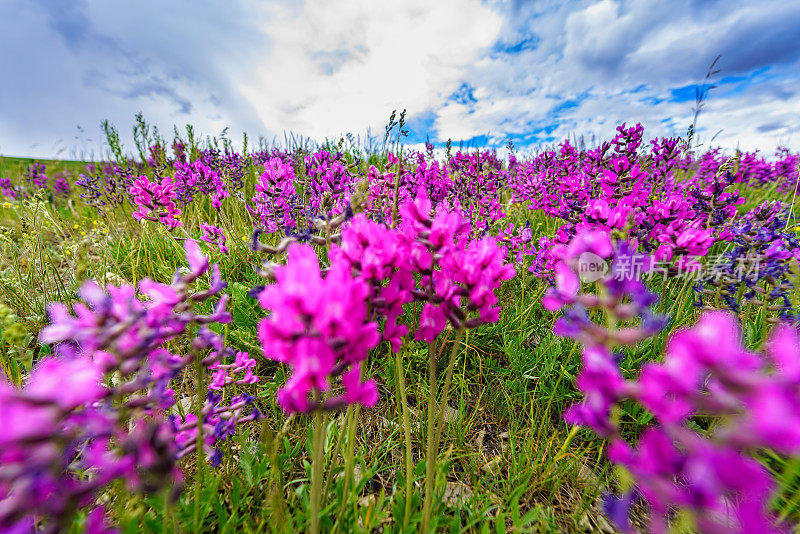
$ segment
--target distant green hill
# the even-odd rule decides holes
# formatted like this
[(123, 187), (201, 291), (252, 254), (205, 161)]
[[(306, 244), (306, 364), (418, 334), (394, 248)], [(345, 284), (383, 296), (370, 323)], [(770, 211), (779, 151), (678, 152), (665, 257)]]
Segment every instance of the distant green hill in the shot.
[(0, 178), (8, 178), (23, 175), (27, 167), (35, 163), (40, 163), (46, 166), (48, 175), (58, 173), (66, 170), (75, 175), (85, 172), (85, 167), (90, 162), (70, 160), (57, 160), (33, 158), (4, 156), (0, 155)]

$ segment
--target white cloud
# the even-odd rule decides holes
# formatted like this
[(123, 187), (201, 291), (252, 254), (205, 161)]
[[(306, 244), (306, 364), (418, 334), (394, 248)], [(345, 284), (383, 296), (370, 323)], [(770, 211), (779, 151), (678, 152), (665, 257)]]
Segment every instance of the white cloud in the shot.
[(266, 10), (265, 20), (272, 51), (247, 79), (241, 80), (240, 89), (267, 128), (293, 130), (318, 139), (347, 132), (362, 132), (369, 128), (380, 131), (392, 109), (407, 109), (413, 114), (437, 108), (458, 86), (482, 50), (496, 42), (502, 21), (499, 15), (477, 0), (444, 0), (433, 3), (426, 0), (377, 2), (370, 0), (353, 1), (346, 4), (315, 0), (304, 3), (302, 8), (279, 6)]
[[(120, 127), (128, 148), (132, 148), (130, 131), (135, 113), (140, 111), (169, 135), (173, 125), (193, 123), (200, 132), (214, 135), (230, 124), (240, 129), (259, 130), (261, 126), (231, 82), (246, 74), (252, 46), (265, 46), (261, 33), (252, 26), (241, 2), (229, 2), (214, 9), (198, 9), (196, 2), (112, 1), (9, 0), (0, 3), (0, 59), (5, 77), (0, 87), (0, 112), (8, 132), (0, 138), (0, 150), (7, 154), (49, 156), (102, 151), (100, 123), (107, 118)], [(76, 136), (78, 124), (83, 127), (91, 141)]]
[(714, 141), (728, 147), (745, 146), (771, 150), (778, 143), (788, 141), (799, 147), (796, 101), (800, 88), (800, 51), (795, 47), (800, 38), (800, 26), (790, 21), (800, 20), (800, 2), (771, 2), (754, 6), (743, 2), (707, 3), (699, 6), (689, 1), (672, 2), (599, 0), (578, 6), (550, 5), (535, 12), (519, 8), (507, 18), (504, 43), (511, 45), (530, 35), (538, 36), (538, 46), (515, 54), (497, 53), (475, 64), (465, 81), (484, 97), (476, 102), (449, 102), (436, 112), (435, 127), (439, 139), (478, 136), (490, 132), (499, 138), (518, 137), (546, 126), (556, 127), (549, 135), (542, 133), (538, 137), (562, 138), (569, 134), (608, 137), (621, 122), (643, 122), (648, 136), (683, 135), (691, 121), (693, 102), (674, 102), (672, 90), (701, 81), (715, 56), (722, 54), (715, 82), (724, 76), (748, 75), (762, 67), (770, 67), (770, 71), (750, 87), (734, 93), (730, 90), (735, 84), (713, 90), (699, 125), (707, 139), (720, 129), (724, 130)]
[[(513, 137), (519, 147), (533, 138), (546, 141), (570, 135), (609, 137), (620, 122), (643, 122), (648, 136), (683, 134), (691, 119), (692, 102), (674, 102), (673, 90), (701, 81), (710, 62), (720, 53), (721, 75), (742, 77), (714, 91), (699, 124), (706, 138), (723, 129), (714, 142), (770, 150), (781, 140), (800, 148), (800, 50), (800, 1), (767, 0), (757, 5), (740, 0), (720, 1), (590, 0), (568, 3), (557, 0), (410, 0), (327, 2), (320, 0), (233, 0), (229, 2), (88, 0), (5, 0), (0, 3), (0, 60), (6, 77), (0, 85), (0, 152), (8, 154), (65, 155), (102, 151), (99, 124), (105, 118), (120, 126), (128, 149), (133, 116), (139, 110), (167, 134), (175, 124), (193, 123), (199, 133), (214, 135), (228, 125), (235, 140), (244, 132), (282, 139), (284, 131), (320, 139), (368, 130), (380, 137), (391, 109), (404, 109), (432, 132), (417, 131), (416, 143), (429, 133), (434, 141), (468, 139), (484, 135), (498, 145)], [(87, 133), (75, 135), (80, 124)]]
[[(706, 140), (717, 134), (714, 144), (729, 147), (740, 147), (745, 150), (760, 149), (768, 153), (778, 145), (790, 146), (796, 150), (800, 149), (800, 92), (784, 100), (776, 99), (755, 89), (737, 99), (720, 99), (713, 101), (705, 115), (701, 115), (700, 122), (703, 126)], [(742, 101), (746, 101), (748, 105), (742, 105)]]

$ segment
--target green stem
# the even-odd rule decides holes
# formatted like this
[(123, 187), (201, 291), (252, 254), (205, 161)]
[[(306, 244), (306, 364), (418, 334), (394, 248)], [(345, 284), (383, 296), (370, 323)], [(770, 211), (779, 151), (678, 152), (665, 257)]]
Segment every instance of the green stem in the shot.
[[(275, 525), (284, 525), (285, 509), (284, 501), (282, 472), (280, 468), (278, 454), (282, 440), (288, 431), (295, 414), (291, 414), (285, 421), (280, 431), (271, 437), (271, 432), (265, 420), (263, 431), (263, 439), (266, 447), (269, 442), (273, 443), (269, 451), (274, 487), (272, 493), (272, 515)], [(280, 530), (280, 527), (274, 530)]]
[(347, 406), (342, 427), (338, 429), (336, 441), (330, 457), (330, 461), (325, 475), (322, 495), (328, 495), (331, 482), (333, 478), (334, 474), (333, 472), (337, 462), (343, 440), (344, 433), (343, 429), (349, 428), (349, 422), (352, 417), (352, 414), (354, 406), (352, 404)]
[(311, 486), (311, 526), (310, 530), (311, 534), (318, 534), (320, 530), (320, 512), (324, 454), (325, 436), (325, 411), (318, 409), (314, 412), (313, 433), (312, 467)]
[(413, 469), (409, 415), (406, 392), (405, 378), (402, 363), (402, 358), (399, 350), (395, 355), (395, 363), (397, 376), (396, 387), (398, 391), (397, 397), (401, 403), (402, 423), (402, 428), (404, 436), (405, 448), (405, 505), (403, 525), (406, 529), (410, 520), (413, 479)]
[(340, 525), (343, 519), (345, 510), (348, 502), (348, 495), (354, 468), (354, 453), (356, 438), (356, 424), (359, 418), (361, 405), (356, 404), (352, 413), (348, 410), (353, 407), (352, 405), (347, 409), (350, 414), (348, 422), (348, 432), (347, 445), (345, 453), (345, 477), (343, 486), (341, 506), (335, 523), (333, 529), (333, 533), (337, 532)]
[(580, 430), (580, 426), (573, 426), (570, 431), (565, 441), (556, 456), (554, 461), (561, 459), (565, 455), (568, 448), (574, 438)]
[(761, 341), (762, 345), (766, 340), (767, 336), (768, 325), (767, 320), (767, 308), (769, 301), (768, 297), (769, 293), (769, 286), (765, 282), (765, 293), (762, 297), (761, 316)]
[[(397, 227), (398, 221), (398, 214), (399, 192), (402, 165), (398, 164), (397, 174), (394, 186), (394, 197), (392, 207), (392, 221), (391, 228)], [(401, 154), (398, 158), (402, 157)]]
[[(177, 532), (175, 512), (171, 496), (171, 488), (165, 488), (164, 493), (165, 518), (169, 525), (169, 532), (174, 534)], [(166, 528), (164, 532), (167, 532)]]
[(428, 387), (428, 405), (427, 428), (426, 453), (426, 469), (425, 492), (422, 523), (422, 532), (428, 532), (429, 528), (434, 487), (436, 452), (434, 449), (435, 427), (435, 418), (437, 406), (436, 399), (436, 361), (435, 354), (432, 348), (433, 344), (429, 342), (428, 349), (429, 356), (428, 361), (429, 382)]
[[(797, 505), (800, 498), (800, 492), (793, 492), (793, 494), (790, 493), (785, 500), (786, 502), (786, 506), (781, 507), (782, 509), (777, 519), (777, 523), (779, 524), (784, 522), (790, 513)], [(794, 479), (800, 470), (800, 458), (796, 457), (789, 461), (788, 465), (784, 470), (784, 478), (785, 482), (784, 484), (787, 490), (791, 488), (790, 484)]]
[(456, 334), (455, 340), (450, 352), (449, 361), (442, 393), (442, 397), (439, 403), (439, 408), (437, 426), (434, 445), (437, 451), (440, 443), (444, 425), (444, 413), (448, 406), (449, 393), (453, 372), (455, 360), (465, 329), (461, 326)]

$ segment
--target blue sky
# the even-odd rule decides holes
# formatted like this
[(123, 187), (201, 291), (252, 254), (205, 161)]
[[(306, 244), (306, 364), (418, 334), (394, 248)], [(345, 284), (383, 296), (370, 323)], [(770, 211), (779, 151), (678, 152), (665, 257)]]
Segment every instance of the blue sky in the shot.
[(244, 133), (281, 141), (287, 131), (321, 140), (347, 133), (380, 135), (392, 109), (408, 109), (410, 143), (460, 141), (475, 145), (531, 147), (581, 135), (587, 140), (606, 137), (622, 122), (643, 122), (648, 136), (682, 135), (691, 121), (695, 90), (715, 57), (721, 54), (714, 88), (699, 121), (700, 137), (727, 148), (774, 150), (778, 144), (800, 149), (800, 1), (676, 0), (667, 2), (608, 0), (597, 1), (367, 0), (340, 1), (174, 0), (3, 0), (0, 5), (0, 154), (98, 158), (104, 150), (99, 124), (106, 118), (119, 127), (129, 150), (134, 114), (140, 111), (165, 134), (190, 122), (203, 135), (217, 135), (227, 126), (234, 141)]

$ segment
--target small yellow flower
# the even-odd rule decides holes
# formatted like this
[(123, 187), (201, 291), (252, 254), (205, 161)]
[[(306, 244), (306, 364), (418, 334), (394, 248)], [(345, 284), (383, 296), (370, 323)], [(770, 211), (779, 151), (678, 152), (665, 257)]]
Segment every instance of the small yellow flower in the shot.
[(109, 229), (107, 228), (106, 228), (102, 231), (106, 234), (110, 233), (109, 232)]
[(4, 208), (8, 208), (12, 206), (11, 205), (9, 202), (4, 202), (3, 205)]
[(66, 255), (70, 256), (72, 253), (73, 252), (69, 249), (68, 249), (65, 251)]
[(74, 229), (78, 229), (79, 227), (80, 226), (76, 223), (74, 226)]
[(93, 224), (94, 226), (98, 226), (98, 222), (95, 220), (94, 219)]
[(82, 236), (86, 236), (86, 232), (85, 231), (81, 231), (80, 233)]

